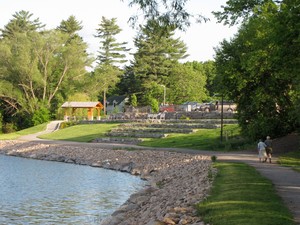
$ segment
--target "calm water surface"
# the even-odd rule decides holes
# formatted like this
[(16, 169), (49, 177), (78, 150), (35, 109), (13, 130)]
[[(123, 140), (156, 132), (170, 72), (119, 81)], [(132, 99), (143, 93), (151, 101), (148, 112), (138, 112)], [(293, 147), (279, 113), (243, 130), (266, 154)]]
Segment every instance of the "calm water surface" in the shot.
[(27, 159), (0, 155), (0, 224), (90, 224), (97, 224), (103, 219), (109, 215), (128, 199), (130, 195), (144, 187), (145, 183), (140, 178), (124, 173), (86, 166), (54, 162)]

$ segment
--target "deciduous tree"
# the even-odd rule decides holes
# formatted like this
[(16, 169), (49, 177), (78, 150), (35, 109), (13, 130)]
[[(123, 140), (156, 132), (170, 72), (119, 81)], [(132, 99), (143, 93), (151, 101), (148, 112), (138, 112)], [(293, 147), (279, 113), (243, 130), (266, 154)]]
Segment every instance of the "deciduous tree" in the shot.
[[(0, 84), (0, 98), (4, 105), (7, 113), (11, 115), (21, 115), (27, 118), (32, 118), (36, 111), (40, 110), (41, 108), (50, 110), (54, 113), (56, 109), (54, 102), (58, 104), (65, 99), (78, 88), (77, 84), (84, 79), (86, 73), (85, 66), (88, 66), (90, 62), (86, 50), (87, 46), (81, 39), (77, 38), (69, 42), (70, 36), (66, 33), (56, 30), (45, 30), (41, 32), (29, 29), (18, 32), (16, 29), (12, 35), (6, 35), (0, 42), (0, 75), (1, 79)], [(26, 24), (31, 24), (27, 20)]]
[[(290, 46), (299, 47), (299, 32), (295, 31), (298, 23), (295, 14), (290, 13), (297, 8), (294, 1), (290, 0), (288, 6), (284, 1), (279, 5), (269, 1), (256, 6), (252, 16), (244, 22), (238, 33), (230, 42), (224, 40), (217, 52), (216, 61), (217, 71), (221, 92), (235, 100), (238, 104), (238, 112), (239, 121), (244, 133), (253, 139), (271, 135), (275, 136), (287, 134), (298, 126), (295, 122), (295, 116), (292, 116), (291, 112), (295, 112), (295, 93), (299, 93), (295, 81), (299, 75), (299, 56)], [(289, 10), (285, 11), (286, 6)]]

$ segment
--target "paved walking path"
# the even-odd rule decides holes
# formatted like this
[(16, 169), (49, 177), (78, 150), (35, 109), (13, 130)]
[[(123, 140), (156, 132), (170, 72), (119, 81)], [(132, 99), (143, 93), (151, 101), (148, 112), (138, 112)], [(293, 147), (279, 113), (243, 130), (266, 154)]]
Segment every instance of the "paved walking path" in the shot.
[(194, 154), (199, 154), (211, 156), (212, 155), (216, 155), (218, 160), (236, 162), (243, 162), (248, 164), (252, 166), (264, 176), (270, 180), (271, 180), (279, 194), (282, 198), (285, 203), (292, 213), (294, 217), (296, 223), (300, 225), (300, 173), (296, 172), (291, 169), (287, 167), (282, 167), (276, 163), (277, 159), (276, 157), (273, 157), (272, 164), (268, 163), (259, 163), (256, 152), (247, 151), (224, 153), (208, 151), (193, 150), (189, 149), (167, 148), (159, 148), (143, 147), (134, 145), (110, 143), (83, 143), (73, 142), (59, 141), (43, 140), (36, 137), (39, 135), (52, 132), (58, 129), (60, 121), (54, 121), (50, 123), (45, 131), (34, 134), (21, 137), (20, 140), (27, 140), (41, 142), (45, 142), (65, 145), (88, 146), (106, 148), (110, 149), (113, 148), (118, 148), (125, 149), (132, 148), (143, 149), (156, 150), (171, 151)]
[(19, 140), (27, 140), (36, 141), (43, 140), (36, 137), (39, 136), (43, 134), (50, 133), (58, 130), (61, 122), (64, 122), (59, 120), (57, 121), (51, 121), (47, 126), (45, 131), (43, 131), (33, 134), (25, 135), (20, 137)]
[(262, 163), (258, 162), (257, 156), (253, 153), (249, 155), (247, 154), (240, 154), (234, 155), (230, 154), (222, 155), (220, 157), (221, 160), (240, 161), (248, 164), (256, 168), (262, 175), (271, 180), (275, 187), (279, 195), (283, 200), (292, 213), (294, 217), (295, 222), (300, 225), (300, 173), (295, 171), (290, 168), (281, 166), (275, 163), (278, 159), (274, 158), (272, 164), (268, 163)]

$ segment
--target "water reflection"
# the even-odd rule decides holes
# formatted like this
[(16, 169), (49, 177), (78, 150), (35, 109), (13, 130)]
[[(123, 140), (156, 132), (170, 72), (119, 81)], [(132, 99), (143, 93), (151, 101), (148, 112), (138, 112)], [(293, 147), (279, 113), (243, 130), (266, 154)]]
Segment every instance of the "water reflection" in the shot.
[(145, 183), (140, 178), (123, 173), (85, 166), (53, 162), (42, 161), (4, 156), (0, 156), (0, 224), (96, 224), (111, 213), (128, 199), (131, 194), (142, 188)]

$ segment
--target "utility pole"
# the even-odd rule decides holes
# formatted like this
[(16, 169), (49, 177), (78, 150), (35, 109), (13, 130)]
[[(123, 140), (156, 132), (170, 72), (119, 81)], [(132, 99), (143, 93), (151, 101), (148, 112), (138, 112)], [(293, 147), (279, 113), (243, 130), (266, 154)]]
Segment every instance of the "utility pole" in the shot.
[(220, 141), (223, 142), (223, 118), (224, 120), (223, 115), (224, 117), (223, 112), (224, 112), (223, 109), (223, 103), (224, 99), (223, 98), (223, 93), (221, 96), (221, 130), (220, 137)]
[(166, 103), (166, 86), (164, 85), (160, 85), (164, 88), (163, 100), (163, 104), (165, 107)]

